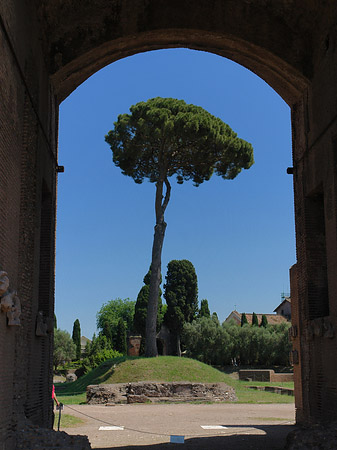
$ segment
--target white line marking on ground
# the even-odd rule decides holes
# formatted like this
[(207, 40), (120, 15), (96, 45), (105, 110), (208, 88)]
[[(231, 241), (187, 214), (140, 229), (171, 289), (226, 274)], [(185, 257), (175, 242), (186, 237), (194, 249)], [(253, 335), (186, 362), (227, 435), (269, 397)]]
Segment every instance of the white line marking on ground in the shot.
[(201, 425), (201, 428), (206, 429), (212, 430), (225, 429), (229, 429), (225, 426), (219, 425)]
[(122, 427), (116, 426), (102, 426), (98, 428), (100, 429), (98, 430), (103, 431), (116, 431), (120, 430), (123, 431), (124, 429), (123, 425)]

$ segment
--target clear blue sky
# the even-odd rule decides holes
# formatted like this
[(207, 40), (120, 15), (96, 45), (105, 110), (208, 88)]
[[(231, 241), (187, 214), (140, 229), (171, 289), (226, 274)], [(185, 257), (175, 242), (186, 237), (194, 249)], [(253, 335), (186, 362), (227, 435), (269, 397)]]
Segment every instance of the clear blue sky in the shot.
[(56, 312), (59, 328), (71, 331), (75, 318), (80, 320), (82, 334), (90, 338), (96, 330), (96, 313), (105, 302), (118, 297), (136, 299), (150, 263), (154, 222), (154, 185), (146, 181), (141, 185), (122, 175), (112, 162), (112, 154), (104, 139), (119, 114), (128, 112), (131, 105), (157, 96), (178, 98), (200, 106), (230, 125), (240, 137), (252, 143), (254, 149), (255, 165), (232, 181), (226, 181), (216, 176), (196, 188), (190, 181), (178, 186), (172, 178), (172, 192), (166, 215), (167, 227), (162, 260), (162, 271), (165, 278), (167, 263), (173, 259), (189, 259), (194, 265), (198, 276), (199, 300), (207, 298), (212, 312), (216, 311), (222, 322), (235, 307), (240, 312), (271, 313), (281, 300), (281, 291), (289, 292), (289, 268), (295, 261), (295, 250), (292, 177), (286, 174), (286, 168), (292, 165), (290, 109), (274, 90), (261, 79), (243, 67), (216, 55), (184, 49), (171, 49), (140, 54), (115, 62), (93, 75), (66, 99), (60, 106), (59, 163), (65, 166), (65, 172), (59, 175), (56, 262)]

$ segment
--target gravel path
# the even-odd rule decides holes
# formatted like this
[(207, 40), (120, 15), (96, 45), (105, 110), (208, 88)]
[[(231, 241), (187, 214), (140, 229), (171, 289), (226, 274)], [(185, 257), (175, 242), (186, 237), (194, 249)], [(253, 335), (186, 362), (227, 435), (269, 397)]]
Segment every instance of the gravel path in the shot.
[[(93, 449), (122, 448), (126, 450), (142, 450), (146, 449), (159, 450), (180, 448), (216, 450), (220, 449), (233, 450), (278, 450), (284, 447), (287, 434), (295, 428), (294, 423), (295, 409), (293, 404), (223, 404), (168, 404), (156, 405), (142, 404), (107, 406), (95, 405), (65, 405), (64, 413), (75, 415), (86, 421), (82, 425), (63, 430), (70, 434), (84, 434), (88, 436)], [(184, 436), (184, 447), (178, 443), (170, 443), (171, 435)], [(101, 426), (106, 427), (112, 425), (125, 428), (121, 430), (98, 430)], [(227, 428), (215, 429), (203, 429), (202, 426), (222, 426)]]

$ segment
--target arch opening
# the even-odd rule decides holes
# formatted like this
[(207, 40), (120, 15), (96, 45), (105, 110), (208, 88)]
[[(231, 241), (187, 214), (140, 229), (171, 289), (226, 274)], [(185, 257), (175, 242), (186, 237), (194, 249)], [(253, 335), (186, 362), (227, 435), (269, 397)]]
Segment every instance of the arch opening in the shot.
[[(123, 217), (124, 219), (121, 224), (122, 228), (127, 228), (133, 224), (137, 221), (137, 215), (139, 223), (141, 215), (149, 215), (150, 219), (147, 223), (144, 229), (144, 233), (146, 234), (146, 246), (144, 246), (144, 250), (136, 251), (136, 258), (133, 254), (132, 256), (132, 252), (125, 249), (123, 255), (123, 251), (117, 251), (116, 247), (111, 246), (114, 248), (114, 252), (118, 253), (118, 265), (121, 267), (127, 267), (131, 270), (133, 269), (129, 266), (131, 265), (133, 266), (134, 262), (139, 264), (138, 258), (138, 254), (142, 254), (146, 251), (149, 256), (150, 251), (152, 231), (153, 229), (152, 217), (153, 201), (153, 186), (148, 183), (148, 187), (135, 185), (132, 180), (125, 177), (121, 177), (118, 169), (114, 170), (113, 165), (111, 161), (111, 155), (109, 149), (103, 141), (103, 135), (111, 128), (113, 119), (112, 120), (112, 116), (120, 112), (120, 113), (127, 112), (128, 107), (136, 100), (131, 100), (133, 94), (129, 94), (127, 86), (132, 84), (132, 78), (127, 77), (126, 83), (126, 87), (123, 87), (116, 81), (117, 75), (114, 75), (114, 72), (118, 72), (118, 77), (122, 73), (118, 67), (124, 65), (125, 67), (124, 75), (129, 72), (132, 72), (130, 63), (129, 65), (127, 60), (131, 61), (133, 59), (128, 57), (128, 59), (122, 60), (116, 63), (117, 64), (112, 64), (110, 68), (106, 68), (96, 74), (97, 81), (96, 81), (98, 85), (102, 85), (108, 83), (109, 78), (112, 83), (117, 85), (117, 90), (112, 90), (108, 94), (106, 89), (101, 92), (93, 91), (90, 95), (88, 92), (87, 97), (89, 100), (90, 107), (93, 111), (97, 111), (98, 107), (98, 101), (100, 98), (101, 99), (104, 92), (107, 97), (111, 98), (111, 103), (119, 103), (115, 106), (110, 107), (114, 109), (114, 113), (110, 112), (108, 115), (108, 121), (100, 126), (100, 130), (97, 134), (96, 126), (92, 124), (92, 128), (87, 128), (87, 126), (83, 126), (82, 118), (86, 113), (86, 108), (84, 104), (78, 103), (77, 111), (81, 111), (76, 114), (76, 110), (68, 109), (70, 110), (66, 112), (67, 107), (68, 103), (71, 104), (71, 97), (65, 101), (63, 105), (61, 105), (61, 118), (60, 125), (61, 133), (63, 133), (63, 123), (69, 123), (69, 133), (71, 129), (72, 135), (78, 136), (80, 131), (81, 127), (85, 129), (84, 134), (82, 138), (83, 139), (83, 143), (87, 142), (87, 145), (92, 146), (88, 141), (88, 137), (91, 131), (95, 133), (95, 139), (100, 139), (101, 143), (97, 148), (96, 146), (96, 151), (100, 151), (101, 146), (104, 154), (104, 161), (102, 164), (102, 171), (99, 175), (99, 177), (94, 176), (92, 166), (90, 170), (90, 179), (92, 183), (98, 182), (98, 178), (103, 178), (106, 176), (110, 177), (114, 177), (118, 178), (118, 182), (114, 185), (110, 185), (110, 181), (105, 186), (102, 186), (100, 190), (101, 192), (108, 189), (114, 196), (114, 200), (121, 195), (121, 191), (125, 190), (130, 188), (125, 186), (128, 184), (134, 186), (134, 189), (130, 195), (135, 199), (135, 203), (139, 203), (144, 195), (148, 200), (148, 205), (145, 210), (141, 208), (136, 210), (136, 214), (129, 219), (125, 219), (126, 209), (131, 206), (122, 207), (121, 203), (118, 204), (118, 210), (116, 213), (118, 217)], [(275, 142), (279, 141), (277, 144), (281, 146), (277, 148), (273, 148), (272, 154), (287, 154), (287, 157), (283, 161), (283, 163), (280, 161), (272, 163), (272, 159), (268, 159), (268, 161), (266, 161), (266, 165), (261, 169), (260, 175), (255, 174), (255, 176), (262, 176), (262, 173), (268, 171), (268, 165), (272, 166), (279, 165), (284, 167), (280, 172), (280, 176), (285, 180), (287, 185), (288, 185), (287, 190), (287, 194), (284, 195), (291, 201), (291, 178), (286, 175), (285, 168), (290, 162), (291, 158), (291, 153), (290, 149), (291, 145), (290, 140), (291, 140), (290, 135), (290, 127), (289, 112), (288, 108), (282, 100), (267, 86), (263, 82), (263, 81), (258, 79), (247, 71), (243, 69), (228, 61), (228, 64), (233, 66), (234, 73), (233, 77), (237, 76), (241, 70), (245, 75), (254, 79), (261, 90), (262, 90), (263, 88), (267, 91), (267, 95), (269, 104), (269, 112), (266, 116), (271, 116), (270, 111), (273, 111), (272, 106), (274, 100), (278, 105), (278, 106), (282, 108), (282, 113), (286, 118), (282, 124), (282, 126), (280, 122), (276, 123), (275, 127), (271, 128), (269, 126), (265, 121), (264, 126), (269, 129), (267, 134), (266, 131), (265, 139), (269, 141), (273, 136)], [(174, 195), (174, 203), (179, 202), (178, 206), (180, 214), (182, 214), (182, 210), (185, 208), (187, 203), (191, 203), (191, 210), (195, 210), (199, 215), (200, 213), (200, 206), (198, 210), (198, 202), (205, 202), (205, 196), (203, 193), (192, 187), (188, 188), (188, 184), (182, 186), (181, 190)], [(143, 262), (141, 268), (137, 274), (138, 280), (138, 288), (135, 286), (133, 294), (129, 294), (125, 291), (120, 295), (120, 290), (116, 296), (112, 294), (108, 297), (109, 293), (107, 289), (104, 294), (102, 294), (103, 299), (100, 298), (99, 301), (106, 301), (110, 298), (112, 298), (119, 295), (123, 298), (129, 296), (134, 298), (137, 294), (141, 286), (141, 281), (145, 273), (142, 273), (148, 269), (147, 265), (148, 261)], [(180, 233), (183, 233), (184, 239), (188, 238), (188, 230), (185, 226), (181, 231), (181, 222), (174, 219), (173, 220), (179, 223), (173, 223), (172, 219), (168, 218), (168, 232), (176, 235), (176, 234), (180, 228)], [(221, 195), (226, 195), (226, 191), (230, 190), (232, 194), (227, 194), (226, 201), (229, 195), (235, 195), (235, 190), (233, 191), (230, 185), (231, 182), (225, 183), (218, 179), (217, 186), (218, 189), (222, 189), (220, 195), (218, 192), (218, 200), (221, 204)], [(70, 145), (67, 145), (64, 149), (61, 156), (61, 162), (65, 164), (66, 169), (65, 174), (61, 175), (61, 177), (66, 176), (68, 170), (69, 164), (64, 158), (66, 158), (65, 151), (66, 153), (69, 149), (69, 153), (74, 151), (74, 143), (70, 141)], [(151, 55), (156, 56), (156, 55), (160, 56), (160, 53), (162, 53), (162, 59), (165, 60), (165, 53), (169, 53), (173, 51), (170, 50), (159, 52), (154, 52), (146, 54), (139, 55), (135, 58), (138, 60), (139, 65), (142, 58), (144, 57), (147, 62), (143, 64), (145, 65), (149, 64), (148, 59)], [(179, 243), (173, 246), (171, 250), (170, 255), (166, 257), (166, 261), (171, 260), (169, 259), (176, 258), (181, 259), (187, 256), (182, 252), (177, 256), (176, 252), (178, 247), (179, 247)], [(84, 198), (86, 197), (86, 191), (83, 192), (81, 197), (79, 197), (82, 187), (79, 185), (77, 190), (71, 194), (82, 204), (83, 209), (85, 204)], [(214, 110), (210, 112), (217, 114), (223, 108), (219, 96), (220, 94), (214, 86), (213, 87), (217, 95), (213, 95), (212, 102), (219, 102), (220, 104), (216, 112)], [(213, 245), (212, 251), (210, 252), (208, 256), (205, 256), (205, 260), (212, 257), (212, 252), (214, 255), (217, 251), (225, 253), (226, 251), (226, 247)], [(117, 289), (117, 278), (124, 278), (119, 274), (117, 274), (117, 269), (110, 269), (110, 279), (114, 278), (114, 289), (118, 290)], [(136, 246), (136, 239), (144, 239), (144, 236), (137, 232), (133, 232), (134, 236), (129, 236), (131, 241), (132, 239), (133, 244), (131, 244), (133, 251)], [(124, 92), (127, 97), (127, 101), (123, 103), (123, 107), (118, 101), (116, 96), (118, 91), (120, 92)], [(247, 111), (247, 116), (244, 120), (246, 124), (247, 117), (253, 117), (258, 109), (261, 112), (264, 108), (261, 103), (253, 113), (253, 110)], [(95, 295), (97, 295), (97, 292), (101, 290), (102, 277), (100, 273), (96, 278), (96, 282), (99, 288), (95, 289)], [(216, 208), (215, 203), (213, 203), (208, 205), (208, 210), (201, 214), (205, 216), (212, 214), (212, 208)], [(235, 278), (235, 282), (239, 284), (240, 283), (240, 279), (247, 268), (243, 269), (241, 264), (241, 275), (239, 272)], [(237, 125), (240, 121), (240, 112), (235, 114), (235, 124), (236, 125), (232, 124), (233, 128), (237, 131)], [(76, 98), (82, 95), (81, 91), (85, 92), (85, 84), (81, 87), (73, 94)], [(144, 71), (144, 73), (138, 74), (139, 80), (139, 85), (142, 86), (143, 81), (148, 74)], [(99, 218), (96, 217), (99, 223), (105, 222), (114, 224), (113, 219), (107, 219), (103, 217)], [(205, 228), (210, 229), (210, 228), (215, 232), (211, 224), (211, 219), (207, 222), (206, 220), (206, 225), (201, 225), (201, 229), (203, 226), (205, 232)], [(248, 305), (243, 306), (242, 309), (249, 310), (250, 312), (253, 307), (252, 304), (252, 300), (251, 298), (249, 303), (248, 301)], [(213, 58), (225, 62), (225, 60), (221, 59), (209, 54), (204, 54), (205, 58), (209, 60)], [(284, 140), (282, 145), (278, 138), (283, 134), (284, 129), (287, 129), (286, 136)], [(71, 124), (72, 117), (75, 117), (75, 121), (80, 125), (79, 128), (73, 128)], [(179, 201), (179, 197), (185, 189), (188, 189), (188, 193), (182, 201)], [(83, 151), (82, 142), (82, 140), (77, 144), (81, 152), (77, 154), (77, 157), (80, 158)], [(89, 166), (86, 168), (83, 166), (77, 169), (84, 174), (88, 174)], [(286, 267), (284, 272), (287, 277), (288, 267), (294, 262), (292, 257), (287, 264), (286, 262)], [(252, 89), (252, 85), (247, 83), (244, 90), (245, 95)], [(258, 195), (256, 191), (255, 194), (251, 193), (251, 195), (246, 201), (245, 206), (247, 206), (250, 201), (254, 198), (254, 195)], [(234, 263), (240, 272), (240, 258), (238, 258), (234, 261), (231, 262)], [(151, 94), (146, 94), (140, 93), (139, 100), (144, 99), (143, 96), (152, 96), (154, 91), (151, 91)], [(235, 98), (237, 92), (235, 92), (228, 100), (229, 105)], [(274, 305), (274, 303), (270, 303), (270, 307), (269, 307), (268, 311), (272, 311), (276, 305), (278, 298)], [(61, 149), (65, 143), (64, 138), (61, 134), (60, 145)], [(91, 87), (94, 89), (94, 77), (88, 80), (89, 85), (93, 83)], [(219, 315), (222, 322), (228, 314), (221, 313)], [(247, 232), (246, 228), (241, 225), (240, 231), (243, 234)], [(249, 264), (252, 265), (254, 264), (254, 256), (249, 258)], [(172, 244), (173, 239), (169, 245), (166, 241), (163, 247), (170, 247), (174, 245)], [(246, 221), (247, 225), (255, 221), (246, 217)], [(191, 54), (195, 53), (196, 57), (197, 58), (202, 56), (199, 52), (190, 52)], [(56, 305), (58, 309), (58, 283), (57, 286)], [(187, 258), (193, 261), (194, 257), (192, 253), (190, 253)], [(121, 236), (119, 227), (115, 232), (116, 236)], [(253, 279), (248, 280), (245, 276), (245, 282), (249, 283), (253, 283)], [(198, 221), (197, 214), (190, 220), (194, 221)], [(209, 68), (210, 73), (214, 73), (214, 69), (212, 65)], [(280, 291), (275, 295), (279, 295), (282, 289), (288, 289), (282, 285), (282, 288), (280, 286)], [(184, 72), (185, 66), (181, 66), (178, 71)], [(220, 83), (221, 76), (223, 73), (217, 77), (217, 83)], [(231, 122), (230, 118), (232, 117), (229, 113), (226, 122)], [(271, 184), (273, 175), (271, 175), (270, 181), (266, 182), (267, 185)], [(201, 103), (193, 99), (189, 99), (188, 102), (192, 102)], [(253, 130), (255, 125), (251, 124), (248, 130)], [(249, 132), (246, 132), (245, 137), (249, 141)], [(206, 107), (203, 102), (204, 102), (207, 95), (204, 94), (202, 104)], [(278, 258), (281, 258), (280, 253), (274, 249), (274, 253), (278, 253)], [(62, 209), (62, 198), (59, 199), (59, 204)], [(196, 84), (189, 80), (193, 85), (196, 91), (197, 89)], [(85, 220), (90, 221), (87, 219), (85, 219), (85, 209), (83, 216), (81, 220)], [(90, 260), (98, 260), (98, 253), (95, 257)], [(206, 290), (203, 286), (204, 295), (202, 296), (207, 296)], [(62, 195), (64, 194), (60, 191), (63, 189), (60, 185), (59, 194)], [(102, 249), (102, 245), (100, 242), (97, 246), (98, 248)], [(67, 114), (62, 120), (62, 116), (63, 111)], [(287, 151), (284, 147), (285, 141), (287, 141)], [(96, 304), (96, 310), (92, 312), (95, 313), (100, 305)], [(102, 260), (107, 262), (106, 256), (103, 256)], [(206, 62), (200, 63), (201, 66), (206, 66)], [(167, 66), (171, 66), (171, 60), (168, 61)], [(157, 63), (153, 63), (153, 67), (159, 64), (157, 59)], [(254, 244), (250, 243), (249, 248), (254, 247)], [(184, 80), (183, 85), (184, 87), (188, 80)], [(276, 211), (269, 210), (269, 215)], [(89, 225), (89, 228), (94, 229), (94, 225)], [(275, 179), (272, 181), (276, 184), (279, 182)], [(200, 272), (206, 268), (203, 267), (199, 269)], [(184, 50), (178, 49), (178, 52), (184, 52)], [(181, 58), (186, 60), (186, 54)], [(240, 80), (242, 81), (242, 88), (245, 84), (244, 81)], [(228, 81), (228, 86), (230, 86), (232, 82)], [(242, 175), (248, 175), (250, 171), (246, 171), (248, 172)], [(82, 259), (84, 259), (86, 255), (82, 254)], [(91, 273), (94, 267), (90, 267), (90, 271)], [(173, 208), (176, 206), (172, 203), (171, 208)], [(279, 223), (280, 229), (282, 228), (281, 222)], [(199, 237), (198, 240), (200, 246), (201, 241)], [(152, 83), (153, 81), (152, 79), (147, 83)], [(241, 183), (238, 176), (238, 184)], [(234, 205), (232, 204), (228, 207), (229, 209)], [(256, 243), (257, 248), (261, 244)], [(60, 260), (57, 266), (60, 266), (61, 262)], [(277, 129), (279, 133), (276, 138)], [(208, 189), (205, 182), (204, 187)], [(258, 225), (254, 228), (255, 232), (258, 226)], [(294, 242), (292, 242), (293, 250), (294, 248)], [(207, 247), (208, 243), (205, 243), (204, 246)], [(131, 228), (129, 231), (131, 235), (132, 233)], [(202, 236), (202, 229), (200, 232), (201, 233), (199, 236)], [(142, 90), (139, 86), (137, 90)], [(63, 183), (63, 178), (61, 178), (61, 183)], [(106, 209), (111, 210), (111, 206)], [(260, 95), (261, 91), (260, 92), (255, 95)], [(239, 101), (241, 106), (241, 99), (237, 101)], [(84, 175), (84, 178), (87, 178), (87, 175)], [(225, 221), (222, 222), (223, 227), (224, 225)], [(233, 303), (239, 303), (237, 300)], [(101, 200), (100, 202), (99, 202), (102, 208)], [(62, 222), (58, 227), (62, 226)], [(218, 229), (215, 233), (219, 233)], [(205, 255), (207, 255), (206, 249), (205, 251)], [(81, 276), (85, 275), (82, 272)], [(88, 159), (90, 162), (90, 155)], [(175, 189), (176, 185), (172, 188)], [(89, 239), (94, 241), (94, 236), (93, 239)], [(187, 50), (186, 53), (190, 53)], [(229, 112), (229, 108), (228, 110), (225, 112)], [(81, 115), (83, 110), (83, 116)], [(289, 158), (287, 162), (286, 161), (287, 158)], [(223, 186), (220, 186), (222, 182)], [(261, 204), (263, 201), (261, 198)], [(265, 217), (265, 219), (268, 215), (268, 213)], [(261, 223), (263, 220), (261, 217)], [(132, 257), (132, 263), (130, 261)], [(162, 265), (166, 266), (166, 263)], [(225, 289), (224, 285), (223, 287), (224, 291)], [(216, 307), (212, 308), (216, 310)], [(262, 310), (257, 312), (263, 312)], [(268, 158), (268, 155), (264, 155), (267, 157)], [(233, 305), (232, 305), (234, 310), (234, 304)], [(193, 193), (193, 188), (195, 191)], [(252, 209), (254, 207), (251, 205)], [(290, 231), (289, 235), (292, 233)], [(273, 119), (276, 121), (276, 118)], [(90, 189), (90, 186), (87, 187)], [(72, 318), (75, 320), (75, 317)], [(97, 100), (95, 99), (97, 96)], [(64, 110), (62, 111), (62, 107)], [(258, 159), (260, 160), (260, 156)], [(115, 191), (115, 195), (113, 194)], [(282, 207), (278, 205), (280, 208)], [(252, 226), (246, 227), (248, 228)], [(89, 276), (89, 272), (87, 275)], [(218, 275), (219, 277), (222, 275)], [(69, 291), (67, 294), (69, 295)], [(81, 324), (82, 322), (80, 318)], [(144, 205), (143, 203), (140, 204)], [(114, 255), (111, 256), (115, 257)], [(167, 95), (167, 93), (164, 94)], [(89, 121), (90, 124), (90, 118)], [(91, 127), (91, 125), (88, 126)], [(78, 183), (78, 181), (75, 182)], [(119, 222), (119, 220), (116, 221)], [(277, 233), (277, 231), (274, 232)], [(108, 245), (105, 246), (108, 247)], [(227, 251), (228, 254), (228, 248)], [(197, 264), (200, 265), (200, 263)]]

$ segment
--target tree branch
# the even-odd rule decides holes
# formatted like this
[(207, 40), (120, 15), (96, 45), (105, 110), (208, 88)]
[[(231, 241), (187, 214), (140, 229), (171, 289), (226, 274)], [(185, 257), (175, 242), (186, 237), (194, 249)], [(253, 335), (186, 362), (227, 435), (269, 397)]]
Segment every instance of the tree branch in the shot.
[(162, 222), (163, 218), (162, 200), (163, 196), (163, 182), (161, 181), (157, 181), (156, 186), (155, 208), (156, 218), (156, 224)]
[(168, 204), (170, 198), (171, 186), (167, 178), (167, 176), (164, 181), (166, 186), (166, 192), (164, 200), (162, 205), (162, 209), (163, 215), (165, 211)]

